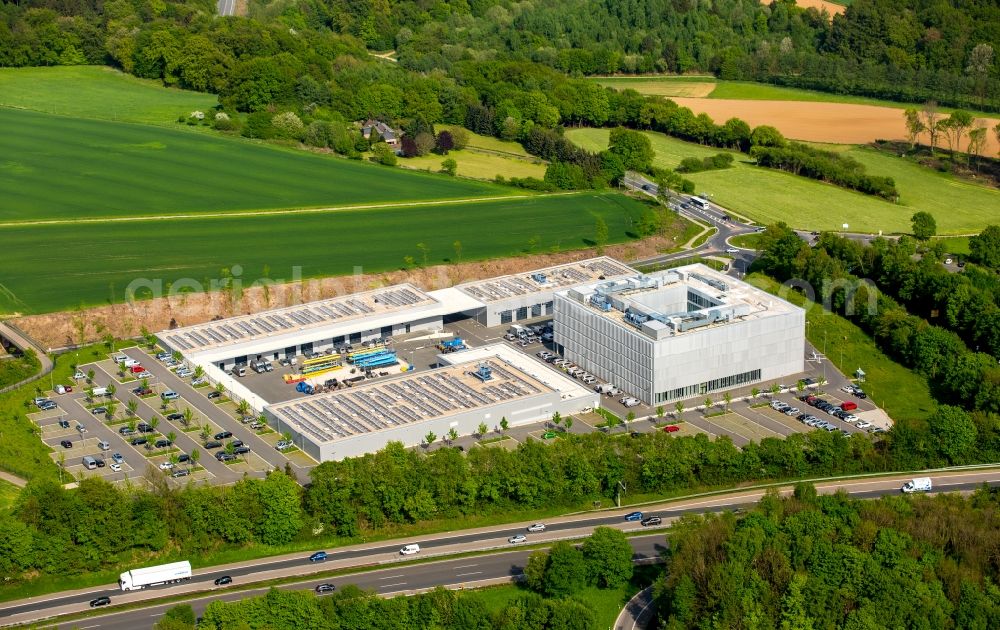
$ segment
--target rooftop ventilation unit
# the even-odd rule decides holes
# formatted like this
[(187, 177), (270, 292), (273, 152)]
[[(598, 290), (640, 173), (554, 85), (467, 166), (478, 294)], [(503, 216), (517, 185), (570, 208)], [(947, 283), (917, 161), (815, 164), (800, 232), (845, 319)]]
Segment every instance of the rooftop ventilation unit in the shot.
[(590, 295), (589, 301), (592, 306), (604, 312), (611, 312), (612, 306), (605, 295), (595, 293)]
[(484, 382), (492, 380), (492, 371), (489, 365), (484, 363), (480, 364), (475, 372), (472, 372), (472, 375)]
[(689, 276), (724, 292), (729, 290), (728, 284), (722, 281), (697, 273), (691, 273)]
[(647, 314), (634, 310), (630, 309), (626, 310), (624, 314), (624, 320), (631, 325), (641, 328), (643, 324), (647, 322), (650, 318)]
[(534, 273), (530, 275), (534, 281), (540, 284), (545, 284), (547, 281), (547, 276), (543, 273)]

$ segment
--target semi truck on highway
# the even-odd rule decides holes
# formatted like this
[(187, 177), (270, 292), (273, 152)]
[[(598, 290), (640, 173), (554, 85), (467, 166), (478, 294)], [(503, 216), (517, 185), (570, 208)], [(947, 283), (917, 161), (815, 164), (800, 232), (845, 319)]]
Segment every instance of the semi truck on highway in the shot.
[(182, 561), (161, 565), (132, 570), (120, 574), (119, 584), (122, 591), (139, 590), (151, 586), (174, 583), (191, 579), (192, 575), (190, 561)]

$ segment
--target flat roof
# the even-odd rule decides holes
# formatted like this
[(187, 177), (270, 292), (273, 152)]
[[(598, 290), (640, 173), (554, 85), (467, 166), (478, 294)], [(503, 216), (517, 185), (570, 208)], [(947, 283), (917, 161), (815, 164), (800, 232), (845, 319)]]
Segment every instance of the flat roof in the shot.
[(380, 316), (438, 304), (437, 300), (410, 284), (402, 284), (389, 287), (260, 312), (255, 314), (239, 316), (162, 332), (158, 335), (167, 343), (187, 354), (200, 352), (234, 344), (241, 344), (280, 335), (354, 321), (364, 320)]
[[(525, 399), (553, 391), (545, 384), (494, 357), (460, 363), (428, 371), (412, 373), (389, 379), (376, 380), (328, 393), (309, 396), (291, 401), (269, 405), (267, 410), (282, 422), (320, 445), (362, 434), (377, 432), (441, 417), (487, 408), (498, 403)], [(472, 375), (483, 363), (491, 369), (492, 379), (484, 381)]]
[(623, 263), (606, 256), (583, 260), (526, 272), (460, 284), (455, 287), (483, 303), (488, 303), (531, 294), (547, 290), (557, 290), (602, 279), (607, 279), (633, 275), (638, 272)]
[[(564, 296), (586, 305), (596, 313), (630, 330), (639, 332), (655, 339), (682, 334), (688, 334), (729, 324), (733, 322), (771, 317), (801, 309), (786, 301), (742, 281), (718, 272), (703, 264), (697, 263), (650, 274), (637, 274), (630, 278), (594, 283), (559, 292)], [(699, 303), (691, 303), (690, 298), (692, 293), (698, 296)]]

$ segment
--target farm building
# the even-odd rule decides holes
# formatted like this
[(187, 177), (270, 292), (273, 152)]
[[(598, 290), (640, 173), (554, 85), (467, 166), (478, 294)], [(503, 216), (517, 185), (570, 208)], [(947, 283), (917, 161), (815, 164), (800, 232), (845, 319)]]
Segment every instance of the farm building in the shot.
[(721, 274), (700, 263), (655, 274), (592, 283), (556, 293), (554, 301), (555, 341), (567, 358), (599, 378), (615, 384), (646, 403), (655, 404), (711, 393), (804, 371), (804, 310), (743, 282)]
[(609, 257), (599, 257), (523, 273), (470, 282), (458, 285), (455, 288), (481, 303), (480, 307), (466, 313), (484, 326), (491, 327), (553, 314), (553, 296), (556, 291), (599, 280), (623, 278), (635, 274), (635, 270), (620, 262)]
[(509, 346), (500, 344), (440, 357), (445, 366), (431, 371), (413, 372), (390, 379), (367, 382), (354, 387), (267, 406), (264, 412), (270, 425), (280, 432), (290, 432), (293, 443), (318, 461), (334, 460), (376, 451), (391, 441), (399, 441), (408, 446), (420, 445), (430, 431), (442, 439), (452, 428), (460, 435), (473, 434), (481, 422), (494, 431), (505, 417), (511, 427), (550, 418), (555, 412), (570, 414), (595, 405), (599, 395), (569, 378), (538, 364), (531, 366), (529, 358)]

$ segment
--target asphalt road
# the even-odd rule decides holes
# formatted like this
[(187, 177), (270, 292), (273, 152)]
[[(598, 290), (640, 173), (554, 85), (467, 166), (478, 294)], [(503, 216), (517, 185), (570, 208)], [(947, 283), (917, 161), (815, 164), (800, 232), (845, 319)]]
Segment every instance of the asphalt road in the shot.
[(219, 16), (231, 16), (235, 15), (235, 0), (217, 0), (217, 11)]
[[(237, 583), (248, 576), (277, 569), (300, 570), (299, 575), (323, 570), (323, 563), (310, 563), (306, 553), (300, 556), (251, 561), (240, 566), (217, 570), (200, 570), (186, 587), (193, 589), (212, 588), (213, 579), (229, 574)], [(425, 555), (457, 546), (464, 552), (506, 545), (507, 536), (524, 531), (520, 526), (510, 525), (484, 531), (449, 533), (402, 542), (419, 542)], [(66, 606), (78, 610), (85, 609), (90, 599), (102, 595), (110, 596), (113, 601), (122, 594), (115, 586), (62, 595), (58, 594), (14, 602), (0, 610), (0, 619), (31, 612), (34, 618), (46, 616), (53, 609)], [(647, 514), (657, 514), (666, 520), (683, 514), (716, 511), (754, 503), (763, 493), (755, 490), (729, 495), (680, 502), (662, 509), (645, 508)], [(330, 551), (329, 561), (349, 561), (349, 566), (359, 566), (398, 557), (401, 540)], [(817, 484), (818, 491), (826, 493), (842, 489), (857, 498), (871, 498), (900, 492), (901, 479), (869, 479)], [(935, 491), (972, 491), (985, 482), (991, 485), (1000, 485), (1000, 470), (966, 471), (933, 475)], [(584, 515), (547, 523), (546, 537), (558, 536), (562, 532), (592, 528), (601, 525), (623, 525), (623, 511), (597, 515)], [(158, 597), (157, 587), (128, 595), (141, 599)], [(400, 591), (422, 587), (408, 581), (398, 584), (389, 580), (385, 586), (398, 586)], [(475, 579), (495, 578), (507, 575), (491, 568)], [(429, 580), (431, 584), (451, 584), (455, 577), (469, 577), (447, 572), (445, 582), (435, 582), (440, 576)], [(420, 571), (430, 574), (432, 564), (423, 564)], [(362, 578), (356, 577), (346, 580), (355, 583)], [(477, 559), (467, 559), (469, 563), (486, 561)], [(385, 569), (399, 572), (403, 567)], [(528, 533), (529, 543), (536, 536)]]
[[(341, 587), (350, 583), (385, 595), (435, 587), (441, 585), (454, 588), (463, 587), (472, 588), (487, 580), (515, 578), (523, 573), (523, 568), (532, 550), (521, 550), (502, 554), (458, 559), (389, 568), (381, 570), (331, 578), (309, 580), (280, 587), (286, 590), (313, 590), (317, 584), (328, 583)], [(78, 621), (61, 627), (100, 628), (107, 630), (128, 630), (153, 626), (172, 604), (136, 610), (126, 611)], [(658, 557), (666, 547), (663, 533), (629, 539), (635, 551), (634, 557), (637, 561)], [(230, 602), (265, 593), (267, 588), (246, 591), (220, 592), (190, 602), (199, 617), (209, 602), (217, 600)]]

